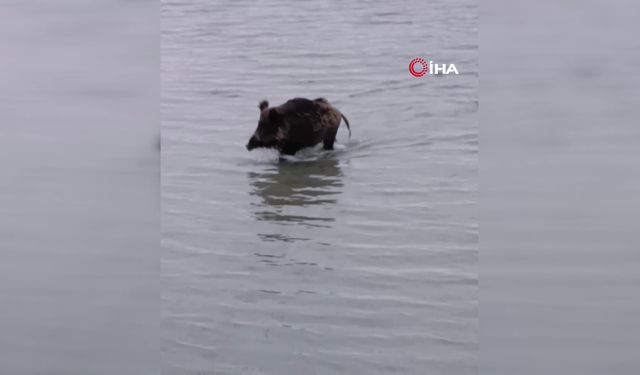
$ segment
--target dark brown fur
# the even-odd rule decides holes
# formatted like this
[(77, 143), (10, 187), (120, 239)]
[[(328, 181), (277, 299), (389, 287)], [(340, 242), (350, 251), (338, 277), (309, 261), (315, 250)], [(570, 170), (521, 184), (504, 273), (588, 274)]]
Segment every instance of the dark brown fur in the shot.
[(260, 147), (275, 148), (284, 154), (293, 155), (302, 148), (315, 146), (322, 141), (324, 150), (332, 150), (341, 119), (343, 118), (351, 136), (348, 120), (324, 98), (312, 100), (301, 98), (294, 98), (277, 107), (270, 107), (266, 100), (259, 103), (260, 115), (258, 127), (246, 146), (248, 150)]

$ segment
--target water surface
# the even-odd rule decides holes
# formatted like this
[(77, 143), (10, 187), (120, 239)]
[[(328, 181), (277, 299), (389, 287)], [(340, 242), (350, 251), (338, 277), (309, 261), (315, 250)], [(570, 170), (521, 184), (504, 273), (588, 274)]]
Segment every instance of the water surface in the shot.
[(157, 373), (159, 369), (158, 319), (159, 177), (159, 153), (154, 144), (158, 136), (158, 60), (157, 29), (152, 22), (159, 16), (154, 2), (131, 2), (62, 0), (58, 1), (3, 1), (0, 7), (0, 44), (3, 48), (0, 72), (0, 374), (41, 375), (136, 375)]
[(484, 8), (482, 34), (483, 66), (481, 82), (482, 103), (481, 222), (481, 350), (482, 372), (491, 375), (575, 374), (580, 375), (620, 374), (640, 374), (640, 303), (638, 296), (640, 261), (637, 220), (640, 191), (640, 134), (637, 105), (640, 77), (636, 72), (640, 57), (636, 33), (640, 2), (573, 2), (541, 1), (487, 4)]
[[(214, 4), (204, 1), (163, 3), (162, 192), (163, 249), (162, 274), (163, 367), (166, 374), (472, 374), (476, 372), (477, 333), (477, 164), (478, 160), (476, 6), (471, 0), (426, 5), (418, 0), (399, 3), (367, 2), (263, 2), (225, 1)], [(336, 151), (309, 151), (283, 161), (272, 151), (247, 152), (244, 146), (258, 122), (258, 102), (266, 98), (274, 106), (294, 97), (326, 97), (350, 119), (353, 138), (341, 127)], [(455, 63), (461, 75), (416, 79), (406, 71), (410, 59), (419, 56)]]

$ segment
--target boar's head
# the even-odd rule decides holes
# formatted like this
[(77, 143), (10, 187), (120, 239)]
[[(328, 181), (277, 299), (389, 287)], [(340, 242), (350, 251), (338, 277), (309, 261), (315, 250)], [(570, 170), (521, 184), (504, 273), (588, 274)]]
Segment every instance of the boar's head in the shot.
[(260, 116), (257, 128), (247, 144), (246, 147), (249, 151), (256, 148), (277, 148), (279, 141), (282, 136), (282, 131), (284, 124), (282, 115), (277, 107), (273, 108), (269, 108), (269, 103), (265, 100), (259, 103)]

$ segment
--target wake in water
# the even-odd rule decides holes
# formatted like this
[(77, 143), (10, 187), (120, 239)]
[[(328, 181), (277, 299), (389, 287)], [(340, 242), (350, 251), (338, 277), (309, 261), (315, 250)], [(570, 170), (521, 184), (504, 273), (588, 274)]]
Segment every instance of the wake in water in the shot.
[(278, 162), (306, 162), (319, 160), (323, 160), (333, 158), (346, 153), (348, 149), (346, 145), (339, 144), (335, 144), (333, 150), (323, 150), (322, 144), (318, 144), (317, 146), (303, 149), (298, 152), (294, 155), (288, 155), (282, 154), (278, 155)]
[[(280, 154), (277, 150), (269, 149), (256, 150), (251, 155), (251, 160), (246, 162), (249, 164), (268, 164), (291, 163), (309, 162), (340, 158), (341, 158), (351, 152), (353, 148), (358, 146), (358, 142), (354, 141), (350, 141), (346, 144), (335, 144), (333, 150), (324, 150), (321, 143), (313, 147), (306, 148), (299, 151), (294, 155), (290, 155)], [(240, 164), (245, 164), (244, 162)]]

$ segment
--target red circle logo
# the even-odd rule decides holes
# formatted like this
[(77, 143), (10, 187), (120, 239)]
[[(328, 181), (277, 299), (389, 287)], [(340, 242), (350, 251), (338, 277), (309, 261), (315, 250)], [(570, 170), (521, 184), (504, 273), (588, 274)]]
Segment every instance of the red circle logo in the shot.
[[(415, 58), (410, 62), (409, 67), (409, 73), (416, 77), (420, 77), (424, 76), (427, 72), (428, 70), (428, 66), (425, 60), (421, 58)], [(416, 71), (415, 66), (417, 64), (421, 65), (421, 69)]]

